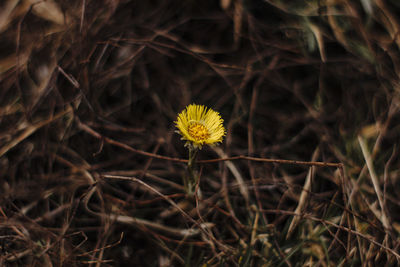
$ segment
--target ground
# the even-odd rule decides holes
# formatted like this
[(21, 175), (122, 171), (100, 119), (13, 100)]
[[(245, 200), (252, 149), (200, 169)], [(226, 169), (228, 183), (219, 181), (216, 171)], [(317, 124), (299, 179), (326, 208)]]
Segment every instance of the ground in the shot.
[[(398, 200), (399, 178), (400, 111), (399, 107), (400, 43), (399, 3), (395, 0), (338, 1), (226, 0), (187, 1), (161, 0), (137, 1), (131, 0), (5, 0), (0, 5), (0, 263), (5, 266), (376, 266), (397, 266), (399, 262), (400, 204)], [(176, 131), (177, 115), (188, 105), (193, 103), (206, 106), (220, 113), (226, 133), (221, 144), (214, 146), (203, 146), (192, 169), (187, 167), (188, 147)], [(196, 194), (187, 194), (183, 182), (191, 170), (197, 176)]]

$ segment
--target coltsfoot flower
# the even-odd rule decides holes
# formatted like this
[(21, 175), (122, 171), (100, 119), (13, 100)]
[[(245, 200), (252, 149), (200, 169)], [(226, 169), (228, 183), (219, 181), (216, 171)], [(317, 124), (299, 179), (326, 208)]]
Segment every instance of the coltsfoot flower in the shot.
[(180, 113), (178, 115), (177, 121), (175, 121), (176, 127), (178, 128), (178, 132), (182, 137), (181, 139), (187, 141), (185, 146), (190, 145), (197, 149), (201, 149), (203, 145), (214, 145), (221, 142), (226, 133), (223, 124), (223, 120), (219, 114), (219, 113), (213, 110), (202, 105), (190, 104)]

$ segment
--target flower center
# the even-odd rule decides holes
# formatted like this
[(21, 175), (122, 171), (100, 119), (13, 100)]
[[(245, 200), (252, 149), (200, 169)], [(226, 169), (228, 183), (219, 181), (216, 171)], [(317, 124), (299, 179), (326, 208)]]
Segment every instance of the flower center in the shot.
[(203, 125), (199, 123), (193, 123), (189, 125), (188, 130), (189, 133), (191, 137), (192, 137), (197, 141), (204, 141), (209, 137), (209, 133), (206, 127)]

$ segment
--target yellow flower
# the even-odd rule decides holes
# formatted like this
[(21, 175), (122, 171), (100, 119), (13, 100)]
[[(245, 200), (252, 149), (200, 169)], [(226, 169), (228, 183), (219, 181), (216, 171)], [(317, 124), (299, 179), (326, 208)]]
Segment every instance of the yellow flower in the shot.
[(178, 133), (182, 135), (182, 140), (187, 140), (186, 145), (192, 145), (193, 147), (201, 149), (204, 144), (212, 145), (221, 142), (225, 134), (225, 129), (223, 126), (223, 120), (219, 114), (219, 113), (202, 105), (190, 104), (180, 113), (178, 115), (177, 121), (175, 121), (176, 126), (178, 129)]

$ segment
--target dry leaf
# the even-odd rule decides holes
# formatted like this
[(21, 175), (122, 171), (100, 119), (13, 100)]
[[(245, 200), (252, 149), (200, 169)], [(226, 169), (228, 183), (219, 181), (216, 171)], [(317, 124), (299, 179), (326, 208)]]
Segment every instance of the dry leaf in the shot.
[(220, 0), (220, 7), (221, 5), (222, 9), (227, 10), (229, 7), (231, 3), (231, 0)]
[(65, 17), (63, 13), (57, 4), (52, 0), (28, 0), (32, 6), (32, 10), (34, 14), (46, 20), (51, 21), (57, 24), (62, 25), (63, 25), (65, 21)]
[(9, 23), (11, 21), (12, 13), (17, 5), (19, 1), (20, 0), (9, 0), (1, 10), (0, 8), (0, 33), (6, 29), (6, 27)]

